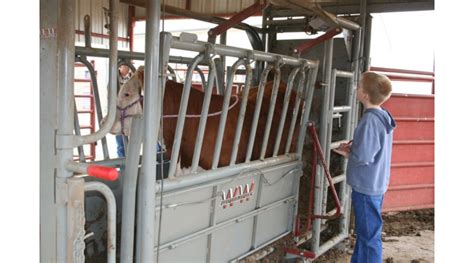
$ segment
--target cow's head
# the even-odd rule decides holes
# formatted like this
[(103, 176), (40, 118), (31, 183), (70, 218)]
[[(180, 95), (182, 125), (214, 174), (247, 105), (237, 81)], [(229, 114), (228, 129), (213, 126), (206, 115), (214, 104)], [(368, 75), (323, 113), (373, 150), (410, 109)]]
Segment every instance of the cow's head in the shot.
[(117, 109), (115, 121), (110, 133), (115, 134), (123, 134), (127, 136), (131, 135), (130, 134), (132, 120), (131, 116), (136, 115), (143, 114), (141, 103), (141, 91), (143, 90), (144, 76), (144, 67), (140, 66), (133, 75), (128, 81), (124, 83), (120, 89), (117, 100)]

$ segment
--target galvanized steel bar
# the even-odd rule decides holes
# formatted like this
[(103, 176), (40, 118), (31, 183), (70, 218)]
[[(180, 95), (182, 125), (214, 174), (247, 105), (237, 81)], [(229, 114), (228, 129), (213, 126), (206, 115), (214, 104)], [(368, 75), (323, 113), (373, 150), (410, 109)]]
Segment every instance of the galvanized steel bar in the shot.
[(116, 261), (116, 203), (114, 195), (111, 189), (106, 185), (102, 183), (98, 182), (85, 182), (84, 187), (85, 191), (97, 191), (101, 193), (105, 198), (107, 206), (107, 263), (115, 263)]
[(256, 104), (255, 111), (253, 115), (253, 119), (250, 134), (245, 161), (246, 162), (250, 162), (252, 155), (255, 139), (258, 123), (263, 97), (266, 84), (268, 75), (274, 66), (272, 64), (268, 64), (264, 70), (262, 77), (259, 84), (257, 96), (256, 100)]
[(297, 92), (295, 105), (293, 111), (292, 119), (285, 148), (285, 154), (289, 153), (295, 128), (298, 115), (303, 92), (306, 79), (306, 75), (305, 70), (303, 67), (300, 72), (300, 78), (298, 84), (298, 88)]
[[(74, 102), (74, 130), (76, 135), (81, 135), (80, 126), (78, 118), (77, 105), (76, 107), (75, 99)], [(79, 156), (79, 161), (81, 162), (85, 162), (84, 147), (82, 146), (77, 147), (77, 148)]]
[(124, 157), (120, 157), (118, 158), (105, 160), (93, 161), (89, 162), (92, 164), (95, 164), (104, 166), (115, 167), (119, 167), (125, 164), (125, 159)]
[(135, 221), (135, 214), (136, 192), (138, 172), (138, 167), (140, 160), (140, 151), (143, 138), (143, 130), (144, 126), (143, 119), (143, 115), (139, 116), (134, 116), (132, 122), (131, 133), (127, 151), (128, 153), (125, 166), (122, 198), (122, 210), (121, 233), (120, 262), (129, 263), (133, 262), (134, 231)]
[(339, 77), (352, 79), (354, 77), (354, 73), (353, 72), (338, 70), (334, 71), (336, 72), (336, 77)]
[(202, 70), (203, 69), (201, 69), (198, 67), (195, 68), (195, 69), (198, 73), (201, 79), (202, 86), (203, 88), (205, 87), (207, 82), (204, 74)]
[(299, 159), (302, 160), (302, 156), (305, 136), (306, 132), (306, 127), (309, 117), (311, 111), (311, 107), (313, 99), (313, 96), (315, 88), (315, 82), (316, 82), (318, 67), (310, 69), (308, 79), (306, 83), (306, 87), (305, 102), (303, 112), (301, 117), (302, 119), (300, 127), (298, 139), (296, 152)]
[[(109, 57), (109, 49), (93, 48), (88, 48), (76, 46), (75, 54), (79, 56), (84, 56), (105, 57)], [(118, 50), (118, 59), (137, 60), (145, 60), (145, 53), (140, 52), (136, 52), (124, 51)], [(192, 60), (192, 58), (177, 56), (170, 56), (169, 61), (173, 63), (178, 63), (189, 64)], [(208, 65), (203, 62), (202, 65)]]
[(301, 68), (295, 67), (291, 72), (288, 78), (287, 88), (286, 89), (284, 97), (283, 108), (281, 112), (281, 115), (278, 129), (275, 144), (273, 153), (273, 157), (277, 156), (280, 147), (281, 139), (286, 118), (288, 107), (295, 78), (300, 69)]
[[(343, 179), (339, 189), (339, 195), (344, 206), (342, 207), (343, 211), (339, 220), (340, 221), (339, 228), (340, 232), (348, 236), (349, 222), (350, 218), (350, 214), (346, 211), (348, 206), (350, 206), (350, 202), (346, 202), (350, 197), (350, 187), (345, 183), (346, 178), (345, 174), (339, 176)], [(354, 104), (356, 97), (356, 92), (354, 88), (356, 86), (354, 82), (354, 76), (353, 72), (349, 78), (350, 80), (349, 84), (346, 88), (348, 96), (347, 97), (347, 102), (350, 106), (351, 109), (354, 108)], [(350, 110), (346, 116), (344, 138), (348, 140), (352, 137), (351, 121), (351, 117), (352, 113)], [(347, 167), (348, 160), (344, 159), (343, 167)]]
[(349, 112), (352, 108), (351, 106), (337, 106), (333, 108), (333, 113)]
[[(272, 63), (276, 62), (281, 58), (283, 64), (294, 66), (300, 66), (307, 62), (309, 68), (313, 68), (317, 67), (317, 62), (315, 61), (297, 58), (280, 54), (268, 53), (262, 51), (254, 50), (253, 53), (255, 60), (268, 62)], [(192, 42), (180, 41), (178, 37), (173, 37), (172, 48), (180, 49), (198, 52), (202, 52), (206, 50), (207, 42), (198, 41)], [(247, 49), (221, 45), (219, 44), (213, 44), (215, 55), (222, 55), (236, 57), (246, 57), (248, 53)]]
[(204, 58), (204, 54), (200, 54), (194, 58), (188, 69), (181, 98), (180, 105), (179, 114), (176, 127), (175, 136), (173, 143), (170, 165), (169, 170), (169, 178), (174, 177), (178, 160), (183, 130), (184, 128), (185, 117), (191, 88), (192, 81), (193, 71), (201, 60)]
[[(258, 187), (256, 202), (256, 206), (254, 210), (259, 210), (262, 205), (262, 192), (264, 180), (263, 181), (264, 176), (263, 172), (260, 176), (259, 180)], [(256, 244), (257, 238), (257, 234), (258, 218), (258, 214), (253, 217), (252, 232), (251, 243), (251, 247), (255, 247), (258, 245)]]
[(272, 93), (271, 96), (268, 112), (266, 123), (262, 145), (260, 156), (260, 160), (264, 160), (267, 148), (270, 132), (272, 122), (273, 118), (276, 101), (278, 95), (279, 87), (281, 76), (280, 61), (278, 61), (277, 63), (276, 61), (274, 68), (276, 72), (275, 73), (273, 81)]
[[(75, 61), (81, 63), (86, 66), (90, 74), (90, 78), (92, 82), (93, 90), (97, 119), (99, 126), (103, 118), (101, 103), (96, 73), (92, 64), (88, 61), (86, 57), (82, 55), (78, 56), (77, 55)], [(105, 136), (101, 139), (102, 148), (104, 159), (110, 159), (107, 144), (107, 140)]]
[(250, 63), (250, 59), (248, 58), (245, 60), (246, 76), (244, 87), (242, 94), (238, 120), (232, 149), (230, 165), (235, 165), (238, 152), (239, 148), (240, 139), (243, 126), (248, 98), (250, 87), (252, 80), (252, 76), (253, 72)]
[(346, 179), (346, 175), (344, 174), (343, 174), (333, 177), (333, 184), (339, 183), (345, 180)]
[(183, 188), (195, 185), (198, 185), (209, 182), (224, 179), (230, 176), (237, 174), (242, 174), (248, 172), (257, 171), (268, 167), (286, 163), (297, 160), (296, 155), (294, 154), (288, 154), (275, 157), (266, 158), (264, 161), (257, 160), (247, 163), (241, 163), (236, 165), (230, 166), (225, 169), (208, 170), (199, 173), (199, 176), (189, 176), (174, 178), (174, 180), (164, 180), (163, 185), (159, 184), (155, 185), (157, 193), (162, 190), (166, 192)]
[(245, 60), (241, 58), (235, 62), (232, 66), (231, 70), (229, 73), (226, 85), (223, 104), (222, 108), (222, 112), (220, 118), (218, 132), (216, 138), (216, 142), (212, 164), (212, 169), (216, 169), (218, 164), (221, 151), (222, 144), (225, 128), (228, 112), (230, 100), (232, 92), (232, 86), (234, 77), (238, 67), (245, 64)]
[[(326, 141), (325, 145), (323, 149), (325, 155), (324, 157), (327, 163), (330, 163), (330, 157), (331, 152), (329, 147), (332, 141), (333, 119), (332, 120), (335, 98), (336, 81), (337, 75), (338, 70), (333, 68), (331, 75), (331, 83), (329, 91), (329, 101), (328, 116), (332, 117), (328, 119), (327, 126), (327, 131), (325, 141)], [(327, 205), (327, 194), (329, 185), (327, 181), (323, 179), (322, 186), (323, 184), (322, 191), (323, 194), (322, 199), (322, 212), (325, 213)], [(324, 224), (326, 221), (326, 219), (322, 219), (321, 223)]]
[[(210, 222), (209, 226), (212, 227), (216, 225), (216, 216), (217, 218), (216, 212), (218, 204), (217, 199), (214, 198), (211, 202), (211, 211)], [(210, 263), (211, 261), (213, 237), (212, 232), (208, 235), (207, 249), (206, 260), (206, 262)], [(213, 191), (212, 196), (217, 196), (218, 190), (218, 185), (213, 186)]]
[(214, 65), (216, 69), (215, 80), (217, 94), (222, 95), (225, 93), (224, 89), (225, 87), (224, 86), (225, 68), (224, 70), (225, 63), (224, 65), (220, 57), (215, 57), (217, 58), (213, 59)]
[(320, 255), (323, 254), (334, 246), (338, 244), (340, 242), (344, 240), (347, 236), (346, 234), (340, 233), (324, 243), (320, 248), (319, 246), (318, 253), (316, 254)]
[(159, 74), (155, 74), (160, 70), (159, 64), (161, 55), (160, 50), (160, 5), (161, 1), (147, 1), (146, 18), (145, 68), (144, 83), (144, 93), (148, 95), (144, 99), (144, 126), (143, 157), (142, 168), (143, 174), (139, 181), (139, 191), (142, 191), (143, 202), (141, 214), (142, 216), (141, 227), (141, 246), (137, 254), (140, 254), (140, 260), (143, 262), (151, 262), (156, 260), (154, 252), (155, 233), (154, 229), (155, 225), (155, 191), (154, 186), (156, 182), (156, 153), (157, 135), (160, 128), (160, 122), (155, 121), (161, 117), (162, 111), (160, 96), (164, 87), (159, 81)]
[[(160, 82), (163, 88), (160, 91), (159, 97), (159, 101), (162, 102), (160, 105), (163, 111), (164, 101), (164, 96), (167, 79), (166, 70), (167, 66), (169, 69), (169, 56), (171, 45), (171, 40), (172, 36), (171, 33), (163, 32), (160, 35), (161, 46), (160, 47), (160, 62), (159, 66)], [(162, 215), (161, 211), (157, 216), (155, 212), (155, 217), (158, 223), (155, 227), (155, 245), (161, 243)], [(159, 160), (159, 166), (160, 178), (157, 178), (162, 185), (165, 174), (164, 176), (164, 162), (163, 157), (164, 151), (160, 149)], [(159, 133), (158, 137), (160, 142), (164, 142), (163, 133), (163, 127)], [(163, 192), (159, 192), (159, 203), (161, 207), (163, 204)], [(163, 116), (161, 115), (159, 121), (163, 126)], [(156, 256), (157, 261), (159, 257), (159, 252)]]
[(210, 67), (210, 71), (208, 77), (208, 81), (207, 83), (203, 101), (200, 120), (198, 128), (193, 155), (191, 170), (191, 173), (195, 173), (199, 164), (199, 160), (200, 158), (205, 129), (207, 121), (209, 108), (212, 94), (213, 86), (215, 81), (216, 73), (216, 67), (212, 58), (209, 58)]
[[(323, 99), (321, 115), (321, 120), (319, 126), (319, 138), (321, 138), (321, 145), (323, 149), (327, 149), (327, 143), (328, 123), (329, 115), (328, 110), (331, 106), (329, 101), (330, 95), (331, 77), (331, 73), (333, 57), (333, 39), (332, 39), (324, 43), (323, 82), (322, 86), (323, 88)], [(314, 208), (315, 214), (322, 214), (323, 188), (325, 184), (325, 179), (323, 175), (323, 166), (318, 166), (317, 171), (316, 178), (314, 187), (318, 190), (313, 198), (314, 198)], [(322, 219), (313, 219), (312, 246), (312, 251), (319, 255), (319, 252), (321, 227)]]
[(72, 145), (74, 147), (81, 145), (95, 142), (106, 135), (110, 130), (115, 120), (117, 92), (117, 71), (116, 67), (118, 60), (117, 54), (118, 50), (118, 43), (117, 39), (119, 11), (119, 0), (109, 0), (110, 12), (110, 32), (109, 45), (110, 49), (109, 58), (109, 74), (108, 111), (108, 117), (98, 131), (84, 136), (76, 136), (72, 137), (72, 140), (62, 141), (58, 145)]
[(74, 99), (73, 91), (74, 85), (74, 32), (75, 0), (62, 0), (60, 3), (58, 25), (58, 32), (57, 36), (58, 50), (58, 127), (56, 138), (57, 164), (56, 175), (56, 194), (55, 199), (57, 207), (57, 225), (56, 229), (57, 233), (56, 254), (56, 258), (58, 262), (67, 262), (68, 256), (74, 253), (67, 244), (68, 235), (67, 208), (67, 187), (66, 179), (72, 176), (72, 172), (67, 170), (66, 163), (73, 160), (73, 145), (67, 145), (63, 147), (59, 147), (58, 140), (71, 138), (73, 129)]
[(48, 1), (39, 1), (39, 29), (41, 33), (39, 40), (39, 77), (39, 90), (38, 97), (40, 106), (36, 109), (40, 112), (35, 114), (38, 116), (39, 126), (39, 138), (41, 138), (41, 145), (38, 152), (40, 165), (37, 167), (39, 174), (37, 188), (40, 192), (37, 203), (41, 208), (39, 211), (39, 223), (34, 223), (39, 226), (38, 239), (39, 243), (36, 247), (39, 251), (36, 257), (41, 262), (58, 262), (57, 253), (58, 249), (64, 248), (57, 245), (62, 242), (57, 242), (58, 236), (58, 208), (62, 205), (58, 205), (58, 195), (55, 181), (58, 179), (55, 175), (58, 166), (55, 139), (58, 126), (58, 121), (57, 117), (59, 97), (59, 79), (58, 70), (60, 66), (58, 54), (60, 42), (58, 40), (57, 29), (61, 28), (61, 24), (58, 20), (61, 0), (50, 0)]

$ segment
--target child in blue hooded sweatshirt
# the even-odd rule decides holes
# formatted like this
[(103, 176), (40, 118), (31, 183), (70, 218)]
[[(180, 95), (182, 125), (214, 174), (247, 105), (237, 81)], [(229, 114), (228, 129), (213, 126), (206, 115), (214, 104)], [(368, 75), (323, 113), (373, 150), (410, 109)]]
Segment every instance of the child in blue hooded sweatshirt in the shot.
[(381, 210), (385, 193), (388, 187), (390, 176), (390, 166), (392, 150), (393, 131), (396, 126), (395, 122), (390, 113), (380, 106), (390, 98), (392, 89), (390, 80), (386, 76), (371, 72), (364, 72), (357, 88), (357, 98), (365, 107), (364, 113), (355, 130), (352, 142), (348, 143), (342, 143), (335, 151), (348, 159), (347, 172), (347, 182), (352, 188), (352, 204), (354, 209), (355, 221), (356, 242), (351, 262), (382, 263), (382, 246), (381, 233), (383, 224)]

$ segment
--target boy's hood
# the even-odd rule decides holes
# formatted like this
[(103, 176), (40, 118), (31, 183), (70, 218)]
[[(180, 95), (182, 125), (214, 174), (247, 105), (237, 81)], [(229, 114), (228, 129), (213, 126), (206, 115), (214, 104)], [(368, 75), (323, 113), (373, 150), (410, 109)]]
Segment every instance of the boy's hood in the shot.
[(383, 108), (381, 110), (377, 109), (367, 109), (366, 112), (369, 112), (377, 116), (381, 121), (385, 127), (387, 131), (387, 133), (391, 132), (392, 130), (396, 128), (396, 123), (392, 116), (388, 111)]

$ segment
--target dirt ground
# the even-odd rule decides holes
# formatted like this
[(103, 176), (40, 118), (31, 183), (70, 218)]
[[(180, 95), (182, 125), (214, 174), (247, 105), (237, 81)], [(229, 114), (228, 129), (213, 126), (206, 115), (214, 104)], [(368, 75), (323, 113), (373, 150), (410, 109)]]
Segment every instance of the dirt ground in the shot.
[[(383, 215), (384, 225), (382, 234), (384, 263), (430, 263), (434, 262), (434, 209), (387, 213)], [(334, 248), (328, 251), (312, 262), (323, 263), (345, 263), (350, 262), (351, 253), (355, 242), (355, 236), (351, 235), (349, 239), (345, 241), (345, 251)], [(282, 248), (291, 244), (291, 236), (288, 236), (271, 245), (275, 249), (272, 253), (258, 260), (253, 257), (248, 257), (240, 262), (257, 262), (261, 263), (278, 262), (305, 262), (301, 260), (291, 260), (285, 259), (285, 254)]]

